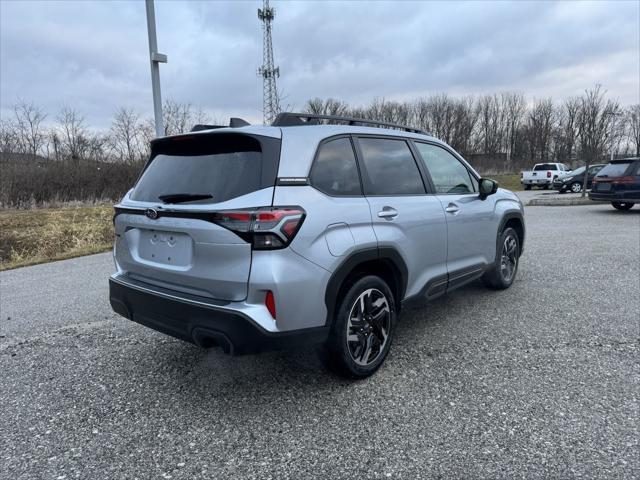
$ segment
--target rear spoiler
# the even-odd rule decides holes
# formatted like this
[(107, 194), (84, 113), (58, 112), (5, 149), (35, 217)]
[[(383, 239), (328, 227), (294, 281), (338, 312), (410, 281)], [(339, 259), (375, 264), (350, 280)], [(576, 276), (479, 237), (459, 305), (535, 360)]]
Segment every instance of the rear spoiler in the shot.
[(219, 125), (197, 124), (192, 127), (191, 132), (196, 132), (204, 130), (216, 129), (229, 127), (232, 128), (238, 128), (248, 126), (250, 126), (250, 123), (240, 118), (235, 117), (231, 117), (230, 121), (228, 126)]

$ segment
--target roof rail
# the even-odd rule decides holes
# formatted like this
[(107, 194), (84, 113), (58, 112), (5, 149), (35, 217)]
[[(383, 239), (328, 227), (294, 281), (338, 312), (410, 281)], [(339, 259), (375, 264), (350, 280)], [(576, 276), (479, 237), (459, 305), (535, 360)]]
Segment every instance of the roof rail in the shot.
[(204, 130), (224, 128), (238, 128), (251, 125), (250, 123), (240, 118), (235, 117), (231, 117), (230, 121), (228, 126), (221, 125), (217, 125), (197, 124), (192, 127), (191, 132), (195, 132)]
[(280, 127), (293, 126), (318, 125), (317, 120), (329, 120), (335, 122), (347, 123), (349, 125), (355, 125), (362, 124), (397, 129), (409, 132), (428, 135), (428, 133), (416, 128), (392, 123), (349, 117), (330, 115), (326, 115), (303, 113), (282, 112), (278, 115), (271, 125)]

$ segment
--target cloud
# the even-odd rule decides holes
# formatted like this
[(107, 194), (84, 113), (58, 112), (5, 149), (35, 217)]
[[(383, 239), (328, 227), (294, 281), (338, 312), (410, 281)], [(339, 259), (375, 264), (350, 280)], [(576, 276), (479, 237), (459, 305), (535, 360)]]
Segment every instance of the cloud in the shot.
[[(276, 61), (281, 70), (279, 85), (286, 97), (283, 103), (300, 109), (309, 97), (335, 97), (360, 105), (376, 97), (402, 100), (431, 93), (476, 94), (506, 90), (522, 91), (530, 96), (562, 98), (577, 95), (598, 81), (624, 104), (640, 102), (640, 5), (636, 2), (271, 2), (276, 9), (273, 37)], [(54, 117), (63, 104), (77, 108), (93, 126), (107, 127), (114, 109), (127, 105), (151, 117), (151, 97), (144, 3), (140, 1), (27, 1), (0, 1), (0, 114), (5, 115), (18, 97), (34, 101)], [(262, 62), (262, 33), (256, 13), (262, 2), (156, 1), (159, 50), (169, 55), (169, 63), (161, 66), (163, 97), (197, 105), (221, 118), (232, 115), (261, 120), (262, 87), (256, 70)]]

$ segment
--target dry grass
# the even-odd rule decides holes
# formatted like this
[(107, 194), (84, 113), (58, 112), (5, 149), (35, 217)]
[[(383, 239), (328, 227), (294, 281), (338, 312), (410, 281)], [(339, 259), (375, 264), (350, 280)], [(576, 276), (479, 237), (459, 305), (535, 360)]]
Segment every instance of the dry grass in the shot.
[(113, 241), (112, 208), (109, 204), (98, 206), (88, 206), (23, 210), (0, 210), (0, 270), (4, 270), (56, 260), (106, 251), (111, 248)]
[[(108, 205), (87, 206), (88, 205), (45, 208), (26, 210), (16, 210), (10, 209), (0, 210), (0, 270), (5, 270), (30, 265), (107, 251), (113, 246), (112, 206)], [(499, 182), (500, 186), (515, 191), (522, 190), (519, 174), (512, 175), (487, 175)]]

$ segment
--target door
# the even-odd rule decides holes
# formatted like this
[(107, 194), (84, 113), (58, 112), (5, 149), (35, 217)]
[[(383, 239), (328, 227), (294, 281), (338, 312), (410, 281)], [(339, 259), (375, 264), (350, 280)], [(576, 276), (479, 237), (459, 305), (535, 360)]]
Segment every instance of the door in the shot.
[(408, 143), (401, 139), (358, 136), (357, 142), (364, 192), (370, 207), (374, 230), (380, 248), (390, 247), (396, 249), (403, 259), (408, 268), (406, 297), (420, 293), (424, 287), (441, 286), (443, 289), (446, 282), (446, 223), (442, 206), (437, 198), (431, 195), (427, 195), (421, 175)]
[(494, 261), (495, 257), (497, 226), (497, 218), (494, 212), (496, 196), (490, 196), (483, 200), (478, 195), (478, 181), (474, 173), (452, 153), (443, 147), (434, 144), (415, 142), (416, 148), (429, 175), (437, 196), (445, 212), (447, 227), (447, 267), (450, 283), (454, 286), (457, 281), (465, 281), (468, 277), (479, 274), (484, 267)]

